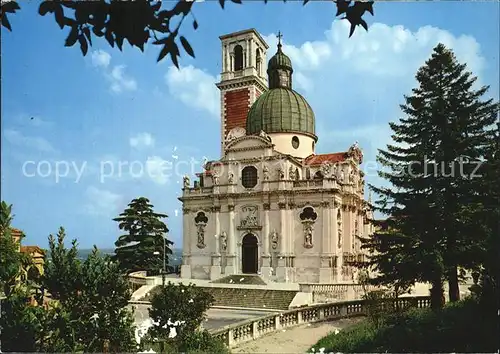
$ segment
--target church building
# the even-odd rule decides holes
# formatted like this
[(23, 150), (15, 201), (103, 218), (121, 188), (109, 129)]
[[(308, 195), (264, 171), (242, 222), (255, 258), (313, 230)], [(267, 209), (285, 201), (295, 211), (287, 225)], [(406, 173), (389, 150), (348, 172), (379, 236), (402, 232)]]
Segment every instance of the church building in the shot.
[(364, 258), (356, 235), (368, 236), (374, 231), (369, 221), (373, 216), (369, 204), (364, 199), (364, 175), (360, 168), (363, 155), (356, 143), (342, 152), (316, 154), (317, 137), (313, 110), (304, 97), (293, 90), (293, 69), (291, 59), (283, 52), (280, 37), (275, 55), (267, 63), (266, 56), (269, 46), (254, 28), (219, 37), (222, 43), (222, 65), (221, 80), (217, 85), (221, 93), (221, 156), (219, 160), (207, 162), (194, 184), (186, 175), (180, 199), (183, 205), (183, 248), (181, 277), (195, 279), (215, 279), (234, 274), (259, 274), (264, 280), (280, 282), (307, 283), (324, 283), (347, 282), (354, 280), (355, 270), (351, 262)]

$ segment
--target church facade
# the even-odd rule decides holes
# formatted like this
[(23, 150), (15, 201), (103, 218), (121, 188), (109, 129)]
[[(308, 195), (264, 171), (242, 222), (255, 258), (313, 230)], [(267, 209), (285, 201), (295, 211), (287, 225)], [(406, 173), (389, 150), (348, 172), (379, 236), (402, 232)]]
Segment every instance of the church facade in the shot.
[(266, 63), (267, 44), (256, 30), (250, 29), (222, 36), (222, 67), (221, 80), (217, 85), (221, 93), (221, 156), (219, 160), (207, 162), (194, 184), (186, 175), (180, 199), (183, 204), (183, 249), (181, 278), (215, 279), (234, 274), (258, 274), (264, 279), (280, 282), (298, 282), (321, 283), (348, 282), (354, 280), (355, 269), (350, 262), (364, 258), (357, 236), (369, 236), (373, 230), (369, 220), (373, 216), (368, 204), (364, 199), (364, 175), (360, 168), (363, 155), (356, 143), (343, 152), (316, 155), (315, 148), (317, 141), (314, 112), (304, 97), (293, 90), (293, 69), (291, 61), (279, 42), (276, 54)]

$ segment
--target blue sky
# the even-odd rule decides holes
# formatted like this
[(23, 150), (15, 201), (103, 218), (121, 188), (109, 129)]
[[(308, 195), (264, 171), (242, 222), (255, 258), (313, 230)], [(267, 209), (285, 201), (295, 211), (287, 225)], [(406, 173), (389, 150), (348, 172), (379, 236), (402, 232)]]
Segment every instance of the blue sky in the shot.
[[(188, 21), (182, 31), (195, 49), (196, 59), (182, 55), (180, 72), (172, 67), (169, 59), (157, 64), (158, 49), (149, 45), (144, 54), (125, 45), (123, 53), (96, 39), (87, 56), (83, 57), (78, 47), (64, 48), (65, 36), (53, 19), (38, 16), (36, 2), (23, 2), (21, 11), (10, 18), (13, 33), (2, 30), (2, 112), (1, 189), (2, 199), (14, 205), (14, 226), (26, 232), (25, 244), (47, 245), (47, 236), (63, 225), (70, 239), (77, 238), (81, 247), (112, 247), (119, 233), (116, 223), (112, 221), (133, 197), (144, 196), (149, 197), (158, 211), (167, 213), (171, 238), (177, 247), (181, 246), (182, 213), (179, 201), (182, 174), (200, 171), (203, 158), (219, 159), (219, 94), (214, 84), (220, 72), (220, 35), (252, 27), (257, 29), (271, 45), (268, 55), (274, 55), (277, 30), (284, 34), (284, 51), (293, 59), (295, 89), (305, 96), (315, 111), (318, 142), (317, 153), (344, 151), (357, 139), (365, 155), (365, 169), (370, 183), (380, 183), (372, 170), (377, 148), (382, 148), (391, 140), (387, 122), (400, 118), (399, 104), (414, 85), (414, 75), (438, 42), (444, 42), (478, 76), (481, 84), (491, 85), (490, 95), (498, 98), (499, 2), (391, 2), (375, 3), (375, 17), (366, 16), (370, 26), (368, 34), (360, 29), (348, 40), (348, 26), (344, 21), (334, 20), (335, 6), (329, 2), (312, 2), (304, 7), (299, 2), (249, 2), (242, 5), (229, 4), (224, 11), (213, 1), (195, 4), (194, 12), (200, 27), (195, 32)], [(157, 167), (168, 161), (179, 171), (168, 178), (158, 178)], [(55, 168), (58, 163), (62, 175), (70, 165), (67, 176), (56, 179)], [(79, 179), (75, 167), (83, 172)]]

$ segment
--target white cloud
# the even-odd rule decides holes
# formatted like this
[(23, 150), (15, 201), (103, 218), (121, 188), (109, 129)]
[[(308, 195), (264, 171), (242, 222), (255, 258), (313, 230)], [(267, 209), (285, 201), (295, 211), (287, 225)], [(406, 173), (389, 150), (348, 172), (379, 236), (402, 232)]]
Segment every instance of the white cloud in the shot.
[(220, 109), (220, 94), (215, 85), (217, 78), (201, 70), (190, 65), (179, 69), (171, 65), (165, 77), (170, 93), (187, 105), (207, 111), (215, 117), (219, 117)]
[(97, 51), (93, 51), (91, 56), (92, 64), (97, 67), (102, 67), (106, 68), (109, 66), (111, 59), (111, 55), (108, 53), (102, 50), (95, 50)]
[(129, 141), (131, 146), (135, 148), (139, 148), (150, 147), (154, 146), (155, 142), (155, 140), (151, 134), (149, 133), (143, 132), (145, 133), (138, 133), (135, 137), (131, 137)]
[(118, 65), (120, 66), (115, 66), (112, 70), (107, 76), (111, 83), (111, 90), (116, 93), (120, 93), (124, 91), (133, 91), (137, 89), (137, 85), (136, 81), (132, 78), (126, 75), (124, 71), (125, 71), (126, 65)]
[(146, 170), (147, 174), (155, 183), (163, 185), (167, 183), (172, 176), (172, 167), (173, 165), (171, 161), (164, 160), (164, 159), (158, 156), (152, 156), (147, 158), (146, 165)]
[(99, 189), (93, 186), (87, 188), (85, 195), (88, 202), (84, 206), (84, 211), (89, 214), (99, 216), (104, 216), (115, 215), (117, 211), (123, 207), (123, 198), (121, 195), (110, 192), (109, 190)]
[(58, 151), (52, 146), (52, 144), (42, 137), (38, 137), (26, 136), (16, 130), (8, 129), (4, 131), (4, 135), (6, 139), (9, 143), (13, 145), (25, 147), (37, 150), (43, 152), (54, 153)]
[[(352, 38), (348, 39), (349, 23), (345, 21), (334, 21), (322, 40), (309, 41), (297, 46), (283, 42), (283, 50), (291, 59), (295, 70), (294, 75), (298, 87), (306, 91), (312, 91), (311, 81), (316, 81), (314, 72), (324, 75), (330, 73), (364, 74), (379, 80), (385, 80), (389, 78), (402, 78), (411, 80), (420, 66), (428, 59), (433, 49), (439, 42), (452, 49), (460, 62), (466, 62), (469, 70), (477, 73), (483, 69), (485, 61), (480, 52), (480, 47), (477, 41), (471, 36), (463, 35), (457, 37), (445, 30), (430, 26), (421, 27), (417, 31), (413, 32), (402, 26), (390, 26), (379, 23), (372, 24), (367, 32), (360, 28), (355, 33)], [(271, 48), (268, 52), (268, 56), (274, 55), (277, 42), (276, 36), (272, 34), (265, 37)]]
[(91, 58), (93, 66), (101, 69), (104, 73), (105, 78), (110, 82), (110, 89), (115, 93), (120, 93), (126, 91), (135, 91), (137, 88), (137, 82), (131, 77), (125, 73), (126, 65), (117, 65), (111, 68), (110, 69), (111, 58), (110, 54), (102, 50), (97, 50), (92, 52)]

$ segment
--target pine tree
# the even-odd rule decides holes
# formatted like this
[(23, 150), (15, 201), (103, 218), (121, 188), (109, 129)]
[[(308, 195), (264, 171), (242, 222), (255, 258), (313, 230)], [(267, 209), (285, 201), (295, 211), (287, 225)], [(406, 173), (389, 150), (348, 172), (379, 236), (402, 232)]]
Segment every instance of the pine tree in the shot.
[(140, 197), (131, 201), (126, 209), (116, 218), (112, 220), (119, 222), (119, 229), (127, 233), (118, 238), (115, 244), (116, 248), (115, 253), (114, 260), (118, 261), (123, 271), (128, 272), (144, 270), (150, 273), (156, 273), (162, 268), (164, 253), (165, 251), (165, 263), (168, 264), (168, 255), (173, 254), (170, 247), (174, 243), (167, 239), (165, 234), (169, 232), (165, 223), (160, 219), (167, 218), (166, 214), (155, 213), (153, 209), (154, 207), (146, 197)]
[[(399, 281), (406, 285), (416, 281), (430, 282), (432, 286), (431, 292), (432, 306), (437, 309), (443, 305), (443, 280), (448, 279), (450, 287), (450, 301), (459, 300), (458, 267), (471, 268), (477, 264), (476, 256), (483, 241), (480, 235), (468, 232), (468, 204), (482, 199), (473, 176), (478, 162), (483, 159), (487, 151), (488, 143), (493, 137), (491, 128), (498, 110), (498, 105), (491, 100), (481, 101), (489, 87), (474, 90), (473, 86), (477, 78), (465, 70), (467, 65), (458, 63), (453, 53), (440, 43), (435, 47), (431, 57), (418, 71), (416, 77), (419, 86), (412, 90), (412, 95), (405, 97), (405, 104), (400, 106), (406, 116), (398, 123), (390, 122), (395, 144), (387, 146), (387, 150), (379, 150), (378, 162), (387, 169), (378, 173), (393, 186), (386, 188), (369, 187), (382, 197), (376, 202), (377, 210), (390, 217), (386, 222), (389, 230), (385, 232), (377, 231), (372, 239), (362, 239), (363, 248), (375, 252), (367, 264), (380, 272), (375, 281), (384, 282)], [(398, 276), (388, 273), (397, 272)]]

